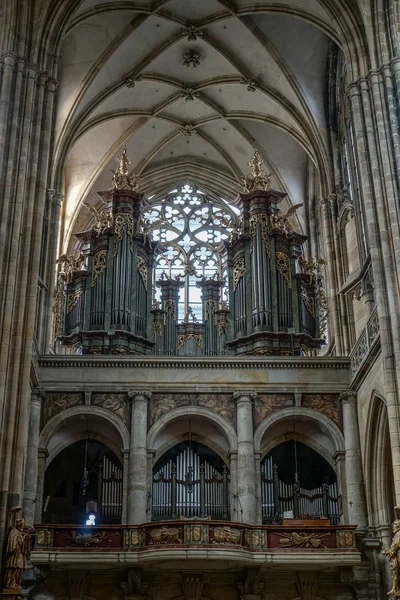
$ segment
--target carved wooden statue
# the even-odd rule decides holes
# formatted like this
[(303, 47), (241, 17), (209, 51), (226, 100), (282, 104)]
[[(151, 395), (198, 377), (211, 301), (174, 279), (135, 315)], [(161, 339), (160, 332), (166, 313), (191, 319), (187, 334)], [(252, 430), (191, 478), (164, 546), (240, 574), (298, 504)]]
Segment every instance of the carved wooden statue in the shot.
[(393, 584), (392, 589), (388, 592), (388, 596), (392, 598), (400, 598), (400, 589), (399, 585), (400, 581), (400, 520), (395, 520), (392, 527), (394, 536), (389, 550), (383, 548), (382, 553), (389, 558), (389, 563), (392, 570), (393, 576)]
[(4, 575), (4, 589), (15, 589), (20, 590), (22, 587), (22, 574), (27, 564), (27, 559), (29, 552), (29, 546), (30, 538), (33, 532), (32, 528), (26, 533), (23, 532), (24, 526), (24, 519), (16, 519), (15, 525), (11, 525), (7, 541)]

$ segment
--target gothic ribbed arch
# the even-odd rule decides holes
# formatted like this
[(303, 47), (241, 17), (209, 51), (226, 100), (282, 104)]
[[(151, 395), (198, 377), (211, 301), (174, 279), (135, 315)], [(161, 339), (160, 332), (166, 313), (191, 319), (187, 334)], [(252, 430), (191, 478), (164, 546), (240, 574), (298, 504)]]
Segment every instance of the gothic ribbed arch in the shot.
[(388, 508), (392, 506), (393, 502), (388, 496), (387, 476), (388, 462), (390, 450), (389, 428), (387, 411), (385, 399), (375, 390), (373, 390), (369, 404), (365, 434), (364, 455), (366, 490), (368, 513), (371, 520), (371, 526), (377, 526), (383, 524), (389, 524), (392, 520), (394, 515), (389, 514)]
[(161, 416), (151, 427), (147, 436), (147, 445), (148, 449), (152, 449), (158, 436), (167, 425), (179, 419), (188, 418), (192, 416), (204, 418), (206, 420), (211, 421), (224, 436), (229, 446), (231, 452), (237, 450), (237, 437), (236, 432), (232, 425), (223, 417), (218, 414), (213, 412), (206, 408), (197, 406), (184, 406), (186, 407), (176, 408)]
[(262, 448), (262, 441), (266, 433), (278, 422), (292, 420), (297, 417), (308, 419), (313, 422), (318, 426), (322, 426), (333, 445), (335, 452), (343, 451), (345, 447), (343, 435), (338, 426), (330, 419), (321, 413), (312, 409), (300, 407), (287, 407), (273, 413), (264, 419), (258, 427), (254, 436), (254, 440), (255, 452), (261, 452)]
[(105, 421), (114, 429), (120, 439), (121, 447), (127, 449), (130, 447), (130, 434), (125, 424), (114, 414), (100, 407), (94, 406), (73, 406), (59, 413), (49, 420), (43, 428), (40, 434), (39, 443), (39, 448), (47, 448), (54, 435), (58, 432), (64, 421), (83, 416), (92, 417), (96, 416)]

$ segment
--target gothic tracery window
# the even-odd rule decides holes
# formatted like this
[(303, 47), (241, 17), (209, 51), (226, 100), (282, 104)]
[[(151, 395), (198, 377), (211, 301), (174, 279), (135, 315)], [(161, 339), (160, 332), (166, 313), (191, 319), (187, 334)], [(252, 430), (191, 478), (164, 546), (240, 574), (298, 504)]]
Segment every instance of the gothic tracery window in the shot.
[(231, 232), (239, 227), (238, 215), (240, 211), (220, 198), (211, 198), (191, 183), (183, 183), (163, 198), (152, 198), (142, 217), (145, 224), (152, 231), (153, 240), (157, 242), (153, 284), (155, 299), (159, 300), (159, 292), (156, 283), (161, 277), (175, 278), (180, 277), (184, 284), (180, 294), (178, 309), (178, 320), (181, 321), (188, 317), (189, 312), (198, 320), (202, 320), (201, 290), (195, 285), (200, 277), (224, 279), (225, 271), (223, 260), (223, 252), (220, 247), (222, 241), (228, 239)]

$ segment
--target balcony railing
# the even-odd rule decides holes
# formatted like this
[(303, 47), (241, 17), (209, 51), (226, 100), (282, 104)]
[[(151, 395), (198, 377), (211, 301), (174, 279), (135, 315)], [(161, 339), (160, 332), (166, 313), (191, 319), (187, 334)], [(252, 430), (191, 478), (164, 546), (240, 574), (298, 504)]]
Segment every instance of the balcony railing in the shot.
[(328, 520), (323, 519), (319, 521), (308, 521), (299, 522), (294, 520), (286, 525), (256, 526), (207, 520), (154, 522), (138, 526), (109, 525), (88, 527), (76, 525), (37, 525), (33, 553), (42, 552), (109, 552), (150, 551), (157, 548), (197, 548), (201, 547), (238, 549), (252, 552), (256, 551), (273, 552), (285, 550), (301, 552), (308, 551), (342, 551), (356, 552), (354, 526), (331, 526)]
[(375, 344), (379, 338), (379, 323), (377, 309), (375, 308), (368, 321), (366, 326), (359, 337), (350, 355), (352, 376), (353, 379), (363, 365)]

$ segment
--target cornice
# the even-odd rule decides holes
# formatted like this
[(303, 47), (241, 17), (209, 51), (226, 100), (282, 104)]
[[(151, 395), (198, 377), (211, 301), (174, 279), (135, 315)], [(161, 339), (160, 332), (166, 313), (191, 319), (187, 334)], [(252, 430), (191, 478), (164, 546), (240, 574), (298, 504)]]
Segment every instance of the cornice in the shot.
[(38, 358), (38, 365), (40, 369), (71, 368), (77, 369), (84, 368), (145, 369), (260, 369), (321, 369), (348, 370), (350, 366), (350, 359), (346, 357), (303, 357), (299, 358), (295, 357), (208, 357), (161, 357), (147, 356), (139, 357), (135, 356), (122, 358), (105, 356), (63, 356), (43, 355)]

